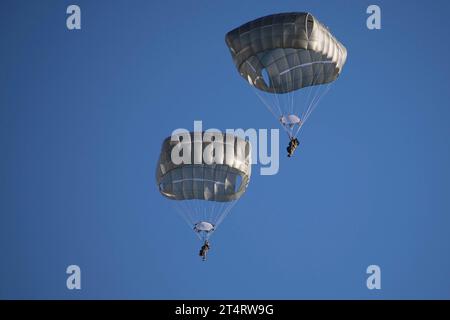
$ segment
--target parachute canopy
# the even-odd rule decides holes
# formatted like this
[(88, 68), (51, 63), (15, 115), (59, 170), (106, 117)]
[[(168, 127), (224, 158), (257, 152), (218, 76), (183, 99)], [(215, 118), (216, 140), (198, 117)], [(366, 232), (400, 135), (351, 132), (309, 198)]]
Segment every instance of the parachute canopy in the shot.
[[(164, 141), (161, 152), (157, 172), (157, 182), (161, 193), (168, 198), (175, 200), (186, 200), (195, 199), (224, 202), (238, 199), (246, 190), (251, 173), (250, 152), (250, 143), (232, 135), (219, 134), (221, 138), (214, 141), (204, 141), (201, 134), (191, 133), (187, 135), (180, 135), (168, 138)], [(176, 165), (172, 159), (172, 154), (178, 152), (173, 148), (178, 148), (179, 153), (187, 152), (191, 153)]]
[(249, 142), (233, 135), (219, 132), (186, 132), (174, 135), (165, 139), (162, 146), (156, 172), (156, 181), (161, 194), (179, 204), (178, 208), (181, 215), (201, 238), (205, 239), (215, 230), (231, 209), (233, 205), (242, 195), (246, 190), (251, 176), (251, 148)]
[(332, 82), (338, 77), (346, 60), (347, 54), (346, 48), (331, 34), (327, 27), (323, 26), (311, 13), (283, 13), (266, 16), (244, 24), (227, 33), (226, 41), (237, 69), (243, 78), (260, 90), (275, 93), (284, 93), (310, 86)]

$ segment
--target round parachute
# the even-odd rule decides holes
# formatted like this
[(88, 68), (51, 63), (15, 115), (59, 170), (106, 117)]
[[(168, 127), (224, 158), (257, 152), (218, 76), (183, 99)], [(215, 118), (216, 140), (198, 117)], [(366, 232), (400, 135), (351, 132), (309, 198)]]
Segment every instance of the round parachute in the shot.
[[(227, 33), (225, 40), (237, 69), (241, 76), (253, 86), (258, 96), (281, 124), (291, 138), (295, 137), (324, 94), (328, 91), (330, 83), (337, 79), (341, 72), (347, 57), (347, 50), (330, 32), (327, 28), (309, 13), (283, 13), (266, 16), (247, 23)], [(280, 121), (293, 116), (299, 118), (298, 126), (295, 130), (289, 121)], [(302, 101), (298, 101), (297, 92), (303, 93)]]
[(290, 115), (283, 116), (280, 118), (280, 122), (283, 127), (287, 128), (290, 137), (294, 136), (293, 135), (292, 133), (297, 129), (301, 127), (302, 123), (302, 121), (297, 115), (293, 114), (288, 114)]
[(196, 223), (194, 227), (194, 231), (199, 232), (206, 232), (208, 233), (214, 231), (215, 228), (213, 224), (212, 224), (208, 222), (203, 221)]
[(208, 239), (217, 228), (246, 190), (250, 179), (251, 171), (251, 148), (249, 142), (233, 135), (219, 132), (182, 132), (167, 138), (163, 142), (156, 172), (156, 180), (160, 193), (168, 199), (175, 200), (176, 208), (180, 214), (199, 237), (202, 241)]

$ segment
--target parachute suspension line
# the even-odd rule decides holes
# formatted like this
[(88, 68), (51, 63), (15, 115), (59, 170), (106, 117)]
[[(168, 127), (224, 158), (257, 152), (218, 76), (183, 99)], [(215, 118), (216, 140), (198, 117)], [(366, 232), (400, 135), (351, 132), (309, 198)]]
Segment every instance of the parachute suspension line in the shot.
[[(296, 91), (293, 90), (292, 93), (292, 109), (291, 113), (295, 114), (295, 103)], [(301, 62), (299, 58), (300, 57), (294, 56), (295, 59), (299, 66), (300, 64), (301, 66)], [(297, 112), (300, 119), (302, 119), (302, 114), (301, 116), (300, 112)], [(291, 89), (294, 89), (294, 81), (293, 81)], [(297, 94), (301, 94), (301, 92), (297, 92)], [(301, 127), (302, 123), (300, 123), (299, 127)], [(303, 110), (302, 111), (303, 113)]]
[[(274, 101), (275, 102), (271, 104), (273, 105), (277, 104), (276, 105), (278, 109), (280, 116), (280, 118), (283, 114), (282, 108), (283, 104), (284, 103), (280, 102), (280, 98), (276, 92), (275, 94), (272, 94), (275, 96), (275, 100), (272, 96), (272, 101)], [(274, 83), (274, 82), (270, 74), (271, 73), (267, 73), (269, 74), (269, 78), (271, 83), (270, 84)]]
[[(277, 121), (279, 122), (283, 114), (281, 111), (281, 109), (279, 109), (279, 115), (276, 114), (272, 108), (264, 98), (255, 90), (258, 90), (254, 88), (256, 94), (261, 101), (272, 114)], [(283, 125), (282, 126), (283, 128), (290, 137), (290, 133), (288, 129)]]
[[(175, 204), (174, 206), (176, 210), (176, 211), (183, 219), (191, 230), (192, 231), (195, 225), (195, 223), (192, 218), (190, 220), (187, 215), (186, 217), (185, 211), (184, 213), (182, 209)], [(196, 235), (201, 241), (202, 239), (201, 235), (197, 232), (195, 232)]]
[(302, 115), (302, 122), (298, 128), (294, 136), (295, 137), (298, 135), (302, 127), (305, 123), (309, 117), (318, 105), (321, 100), (326, 94), (329, 91), (331, 84), (328, 84), (324, 86), (326, 89), (319, 93), (313, 94), (313, 98), (309, 104), (308, 103), (308, 107), (306, 110)]
[[(270, 104), (276, 106), (278, 110), (279, 116), (277, 120), (279, 120), (279, 117), (283, 116), (283, 106), (285, 105), (282, 100), (278, 93), (267, 93), (268, 96), (271, 96), (272, 103)], [(271, 85), (276, 82), (274, 82), (272, 77), (268, 71), (268, 73), (270, 81), (270, 85)]]
[(192, 225), (192, 223), (184, 213), (177, 205), (173, 205), (176, 211), (181, 217), (182, 218), (183, 218), (188, 225)]
[(210, 222), (216, 226), (218, 215), (222, 212), (223, 208), (223, 202), (214, 202), (211, 209), (210, 220)]
[(212, 217), (213, 217), (211, 213), (214, 209), (215, 205), (215, 202), (211, 201), (208, 201), (207, 206), (205, 205), (202, 209), (202, 214), (199, 218), (199, 221), (202, 221), (214, 224), (214, 221), (212, 221)]
[[(232, 200), (234, 201), (227, 202), (223, 202), (220, 204), (220, 208), (219, 215), (215, 217), (217, 218), (214, 224), (215, 224), (215, 228), (217, 228), (230, 211), (231, 209), (237, 201), (238, 200)], [(228, 167), (227, 170), (226, 174), (228, 175), (230, 169)]]
[[(291, 101), (290, 114), (294, 114), (300, 118), (301, 120), (301, 115), (296, 113), (298, 113), (299, 112), (295, 112), (295, 99), (296, 91), (292, 90), (294, 89), (294, 84), (291, 85), (293, 86), (289, 89), (293, 91), (290, 91)], [(298, 123), (293, 125), (291, 132), (292, 130), (292, 138), (296, 138), (296, 136), (297, 135), (293, 134), (296, 125), (300, 128), (302, 124), (302, 122)]]
[(305, 121), (308, 119), (311, 114), (315, 109), (318, 105), (321, 100), (326, 94), (329, 91), (331, 84), (327, 84), (326, 83), (325, 88), (320, 94), (315, 97), (315, 102), (311, 102), (311, 104), (309, 105), (305, 119)]
[(206, 207), (205, 207), (203, 210), (202, 214), (199, 218), (199, 221), (207, 222), (213, 224), (212, 218), (211, 217), (209, 213), (208, 214), (209, 210), (208, 211)]
[[(285, 115), (284, 113), (288, 113), (286, 115), (294, 113), (293, 112), (293, 105), (291, 102), (291, 98), (293, 95), (293, 83), (292, 74), (288, 72), (287, 72), (285, 76), (286, 77), (286, 81), (282, 81), (280, 76), (280, 81), (282, 84), (282, 94), (275, 93), (275, 96), (280, 96), (280, 99), (282, 99), (282, 108), (286, 112), (283, 112), (283, 115)], [(290, 128), (290, 136), (292, 130)]]
[(305, 101), (301, 104), (305, 107), (302, 107), (301, 116), (299, 111), (300, 119), (301, 117), (301, 122), (297, 129), (293, 135), (293, 137), (297, 137), (301, 131), (302, 126), (303, 126), (309, 117), (318, 105), (322, 98), (329, 90), (332, 83), (325, 84), (321, 85), (316, 85), (318, 77), (322, 74), (323, 68), (314, 74), (313, 85), (308, 87)]
[(216, 213), (217, 212), (218, 214), (214, 216), (214, 220), (213, 223), (216, 229), (219, 219), (220, 215), (222, 215), (224, 211), (224, 206), (225, 206), (223, 202), (216, 205), (218, 206)]
[[(312, 80), (312, 85), (307, 88), (308, 93), (303, 105), (302, 115), (301, 116), (302, 122), (306, 121), (305, 120), (305, 117), (308, 112), (308, 109), (305, 107), (307, 104), (309, 109), (310, 102), (315, 99), (315, 97), (320, 90), (320, 86), (316, 87), (315, 85), (317, 81), (317, 78), (319, 73), (315, 73)], [(311, 95), (312, 93), (312, 97), (311, 99)]]
[(299, 124), (297, 129), (293, 135), (293, 138), (298, 138), (299, 133), (302, 127), (304, 122), (303, 123), (303, 119), (302, 122)]
[[(222, 215), (225, 209), (227, 202), (221, 202), (219, 203), (218, 204), (219, 208), (216, 208), (219, 210), (215, 212), (219, 213), (217, 214), (219, 215), (214, 215), (215, 221), (213, 222), (214, 226), (215, 229), (219, 223), (220, 215)], [(228, 166), (226, 170), (224, 173), (225, 176), (227, 177), (229, 173), (229, 168)]]
[(211, 221), (212, 217), (213, 217), (214, 207), (215, 204), (212, 205), (208, 208), (205, 207), (205, 213), (206, 221)]
[(196, 222), (198, 222), (204, 220), (203, 218), (205, 215), (205, 207), (203, 207), (199, 206), (198, 217), (199, 215), (198, 220), (200, 220)]
[(192, 200), (182, 201), (185, 202), (185, 206), (186, 208), (187, 206), (188, 214), (193, 222), (193, 224), (197, 223), (198, 217), (201, 216), (201, 208), (199, 205), (197, 200), (193, 199)]
[[(311, 94), (314, 89), (310, 86), (307, 91), (308, 91), (307, 98), (306, 96), (305, 104), (309, 102), (310, 100)], [(302, 111), (302, 116), (301, 114), (302, 123), (304, 121), (304, 117), (306, 112), (308, 112), (304, 109)]]
[(217, 213), (220, 213), (222, 209), (221, 210), (221, 205), (222, 203), (213, 202), (210, 208), (209, 213), (207, 217), (204, 217), (208, 220), (206, 221), (209, 222), (215, 226), (216, 224), (216, 217)]
[[(270, 103), (266, 103), (265, 99), (261, 97), (257, 91), (258, 90), (252, 83), (251, 85), (252, 87), (255, 92), (258, 96), (269, 109), (273, 114), (275, 112), (270, 108)], [(276, 105), (278, 108), (280, 114), (282, 114), (281, 107), (277, 97), (275, 94), (277, 101), (277, 103), (272, 103), (272, 105)], [(258, 72), (254, 68), (249, 61), (245, 61), (246, 64), (249, 65), (252, 70), (256, 73)], [(268, 71), (266, 69), (266, 71), (269, 76), (270, 83), (271, 81), (272, 83), (272, 79)]]
[(195, 211), (197, 210), (193, 204), (188, 201), (192, 201), (190, 200), (183, 200), (176, 204), (174, 204), (179, 206), (178, 210), (182, 216), (188, 223), (191, 228), (193, 228), (196, 222), (195, 219), (195, 215), (196, 217)]
[(177, 210), (188, 223), (191, 227), (194, 223), (194, 220), (188, 205), (189, 204), (185, 203), (187, 201), (181, 201), (178, 203), (174, 205), (177, 207)]
[[(266, 100), (269, 100), (263, 97), (257, 90), (259, 89), (253, 88), (256, 94), (263, 103), (274, 116), (278, 121), (279, 116), (283, 115), (279, 104), (271, 103)], [(278, 110), (278, 116), (276, 113), (273, 107), (274, 106), (276, 106)], [(274, 99), (273, 101), (275, 101)]]
[(215, 204), (213, 201), (213, 205), (212, 205), (208, 207), (205, 206), (204, 209), (204, 214), (205, 220), (209, 222), (210, 221), (211, 221), (213, 215), (214, 205)]
[(200, 200), (194, 199), (190, 199), (192, 200), (188, 200), (182, 201), (180, 203), (180, 207), (183, 207), (185, 214), (189, 219), (191, 223), (191, 227), (194, 227), (196, 223), (200, 222), (204, 216), (204, 212), (205, 208), (201, 203)]
[[(280, 94), (275, 93), (276, 96), (280, 95), (280, 99), (284, 100), (282, 102), (283, 107), (284, 105), (284, 110), (290, 112), (289, 99), (289, 92), (287, 92), (289, 88), (290, 85), (289, 84), (290, 81), (287, 80), (283, 82), (280, 77), (280, 81), (283, 83), (282, 88), (284, 93), (279, 95)], [(286, 77), (287, 78), (291, 75), (288, 73)]]
[(290, 82), (289, 80), (288, 95), (288, 99), (290, 98), (290, 101), (288, 100), (289, 110), (290, 114), (294, 114), (294, 98), (293, 100), (294, 94), (294, 83), (293, 79), (294, 77), (292, 73), (290, 73), (291, 77)]
[[(225, 201), (221, 202), (211, 201), (207, 201), (210, 203), (212, 202), (212, 206), (211, 206), (207, 216), (205, 216), (207, 222), (209, 222), (214, 225), (214, 230), (213, 230), (208, 234), (212, 234), (216, 228), (220, 225), (224, 218), (226, 216), (233, 206), (233, 204), (238, 200), (234, 200), (232, 201)], [(230, 169), (228, 166), (227, 169), (224, 173), (227, 177)]]
[(227, 207), (219, 216), (213, 232), (217, 230), (217, 229), (225, 218), (226, 218), (231, 211), (231, 210), (235, 205), (237, 202), (237, 200), (233, 201), (228, 203), (230, 204)]
[[(290, 113), (293, 114), (294, 112), (294, 105), (295, 107), (294, 100), (294, 91), (291, 91), (288, 93), (290, 97)], [(294, 89), (291, 86), (290, 90)]]

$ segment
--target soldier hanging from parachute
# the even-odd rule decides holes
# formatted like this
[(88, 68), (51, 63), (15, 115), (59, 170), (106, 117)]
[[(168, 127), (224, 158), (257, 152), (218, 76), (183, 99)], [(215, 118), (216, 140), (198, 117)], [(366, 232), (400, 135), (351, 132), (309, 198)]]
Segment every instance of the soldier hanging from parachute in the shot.
[(347, 50), (331, 33), (329, 29), (315, 18), (311, 13), (293, 12), (270, 15), (250, 21), (232, 30), (226, 34), (225, 40), (237, 69), (241, 76), (253, 87), (255, 92), (289, 136), (288, 157), (292, 156), (299, 143), (297, 137), (301, 132), (302, 127), (323, 96), (327, 93), (330, 84), (338, 78), (346, 61), (347, 55)]

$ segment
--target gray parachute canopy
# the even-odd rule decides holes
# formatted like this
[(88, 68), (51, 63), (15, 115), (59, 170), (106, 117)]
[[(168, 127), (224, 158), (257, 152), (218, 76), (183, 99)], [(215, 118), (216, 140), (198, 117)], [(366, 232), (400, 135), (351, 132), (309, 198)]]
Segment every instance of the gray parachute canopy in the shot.
[[(160, 155), (156, 178), (161, 194), (173, 200), (184, 200), (195, 199), (224, 202), (236, 200), (245, 192), (249, 181), (251, 171), (250, 154), (250, 146), (249, 142), (229, 134), (214, 133), (216, 138), (213, 142), (202, 138), (202, 133), (192, 133), (185, 135), (179, 135), (165, 139)], [(190, 152), (183, 162), (175, 164), (171, 156), (176, 153)], [(222, 138), (217, 140), (217, 134)]]
[(310, 86), (330, 83), (338, 77), (345, 63), (347, 55), (347, 50), (330, 32), (327, 27), (320, 23), (315, 17), (308, 13), (283, 13), (266, 16), (249, 22), (227, 33), (225, 42), (229, 48), (236, 67), (243, 78), (248, 80), (250, 84), (263, 91), (275, 93), (284, 93)]
[(156, 181), (160, 194), (174, 201), (178, 211), (198, 236), (203, 240), (207, 239), (228, 214), (234, 204), (243, 194), (246, 190), (251, 176), (251, 147), (249, 142), (233, 135), (219, 132), (187, 132), (174, 135), (165, 139), (162, 146), (156, 172)]

